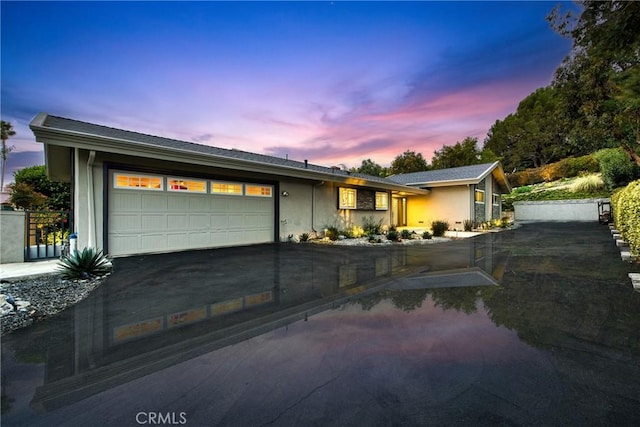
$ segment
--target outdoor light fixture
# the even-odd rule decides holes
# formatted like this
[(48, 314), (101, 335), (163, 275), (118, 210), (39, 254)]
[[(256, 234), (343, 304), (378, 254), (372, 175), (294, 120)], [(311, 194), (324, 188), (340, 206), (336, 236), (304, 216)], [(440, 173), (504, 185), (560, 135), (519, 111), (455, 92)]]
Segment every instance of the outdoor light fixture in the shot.
[(288, 197), (289, 195), (290, 194), (286, 191), (282, 191), (282, 194), (281, 192), (282, 197)]

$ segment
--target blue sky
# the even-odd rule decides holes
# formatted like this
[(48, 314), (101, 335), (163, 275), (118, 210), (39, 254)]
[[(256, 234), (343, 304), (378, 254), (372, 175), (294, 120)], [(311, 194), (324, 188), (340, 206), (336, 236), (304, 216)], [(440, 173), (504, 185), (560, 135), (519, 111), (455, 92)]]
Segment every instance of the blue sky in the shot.
[(9, 173), (22, 167), (43, 162), (42, 150), (27, 125), (39, 111), (74, 119), (226, 148), (234, 148), (327, 165), (357, 166), (367, 157), (385, 166), (406, 149), (421, 152), (428, 160), (440, 146), (474, 136), (482, 142), (492, 124), (515, 110), (519, 101), (537, 88), (547, 85), (564, 56), (570, 51), (570, 43), (551, 30), (545, 20), (555, 2), (90, 2), (1, 2), (1, 119), (12, 122), (18, 134), (8, 142), (16, 148), (9, 158)]

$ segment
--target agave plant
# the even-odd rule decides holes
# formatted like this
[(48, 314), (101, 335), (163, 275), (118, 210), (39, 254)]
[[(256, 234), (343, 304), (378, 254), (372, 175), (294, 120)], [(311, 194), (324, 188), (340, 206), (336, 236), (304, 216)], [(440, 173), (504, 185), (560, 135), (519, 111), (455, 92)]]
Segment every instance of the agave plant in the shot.
[(61, 258), (59, 271), (64, 279), (81, 279), (90, 278), (103, 275), (109, 272), (112, 267), (111, 260), (100, 250), (92, 248), (85, 248), (81, 251), (79, 251), (72, 255), (66, 255)]

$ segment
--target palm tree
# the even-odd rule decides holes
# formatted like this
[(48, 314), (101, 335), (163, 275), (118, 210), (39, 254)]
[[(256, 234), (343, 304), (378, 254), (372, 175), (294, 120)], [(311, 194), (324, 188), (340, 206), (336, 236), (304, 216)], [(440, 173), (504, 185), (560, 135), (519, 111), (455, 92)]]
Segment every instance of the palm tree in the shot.
[(0, 121), (0, 137), (2, 141), (2, 146), (0, 154), (2, 161), (2, 165), (0, 177), (0, 193), (4, 188), (4, 179), (6, 163), (7, 158), (8, 154), (12, 151), (14, 147), (7, 147), (6, 142), (8, 138), (16, 134), (11, 123), (3, 121)]

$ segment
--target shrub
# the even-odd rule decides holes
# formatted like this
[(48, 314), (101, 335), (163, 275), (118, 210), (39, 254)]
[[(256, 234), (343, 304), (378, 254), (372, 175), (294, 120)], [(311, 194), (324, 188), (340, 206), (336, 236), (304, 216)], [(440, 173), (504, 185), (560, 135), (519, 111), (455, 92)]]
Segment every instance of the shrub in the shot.
[(463, 227), (464, 231), (468, 231), (466, 232), (472, 231), (474, 225), (474, 221), (470, 220), (471, 219), (467, 219), (463, 221)]
[(394, 241), (392, 242), (398, 241), (399, 237), (399, 233), (394, 229), (392, 230), (390, 229), (387, 234), (387, 239), (390, 241)]
[(422, 238), (427, 240), (432, 239), (432, 236), (430, 232), (428, 231), (424, 231), (422, 234)]
[(603, 180), (608, 189), (612, 189), (620, 186), (625, 185), (634, 179), (635, 171), (634, 165), (622, 149), (618, 148), (604, 149), (597, 151), (594, 156), (598, 159)]
[(310, 238), (310, 234), (308, 233), (303, 233), (299, 235), (299, 241), (302, 242), (307, 242)]
[(449, 223), (445, 221), (439, 220), (432, 222), (432, 230), (433, 234), (435, 237), (439, 237), (444, 236), (445, 232), (449, 229)]
[(377, 235), (381, 234), (383, 218), (376, 222), (373, 216), (363, 217), (363, 223), (362, 227), (365, 236)]
[(403, 229), (400, 234), (402, 239), (410, 239), (411, 237), (411, 232), (409, 230), (405, 229)]
[(333, 241), (338, 240), (339, 235), (340, 233), (336, 226), (330, 226), (326, 228), (325, 229), (325, 237), (329, 238), (329, 240)]
[(60, 261), (59, 271), (64, 279), (79, 279), (90, 278), (103, 275), (111, 271), (112, 265), (108, 257), (101, 251), (91, 248), (86, 248), (81, 251), (79, 251), (72, 255), (63, 256)]
[(629, 244), (631, 252), (635, 255), (640, 255), (640, 179), (631, 183), (623, 189), (617, 192), (611, 197), (612, 207), (616, 227), (620, 232), (622, 236)]
[(603, 179), (598, 175), (594, 174), (590, 174), (577, 178), (573, 183), (570, 188), (572, 192), (595, 192), (603, 189), (604, 185)]

